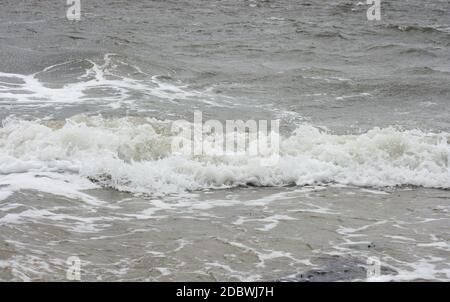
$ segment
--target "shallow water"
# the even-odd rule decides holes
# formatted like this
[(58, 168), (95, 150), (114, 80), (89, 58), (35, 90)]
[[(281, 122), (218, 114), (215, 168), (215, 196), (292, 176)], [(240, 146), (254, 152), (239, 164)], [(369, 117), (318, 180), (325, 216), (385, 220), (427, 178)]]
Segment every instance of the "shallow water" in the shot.
[[(449, 228), (450, 148), (450, 51), (449, 1), (399, 1), (382, 3), (382, 21), (366, 21), (367, 6), (356, 1), (106, 1), (81, 1), (81, 21), (67, 21), (64, 1), (3, 1), (0, 12), (0, 243), (0, 280), (66, 280), (67, 258), (77, 256), (82, 262), (82, 280), (145, 280), (170, 281), (279, 280), (284, 281), (365, 280), (370, 259), (381, 260), (381, 275), (373, 280), (450, 280)], [(194, 110), (203, 112), (204, 120), (280, 120), (280, 159), (272, 166), (261, 166), (261, 159), (248, 156), (182, 156), (171, 151), (171, 124), (178, 119), (193, 120)]]
[(65, 278), (67, 269), (66, 258), (77, 254), (82, 264), (82, 280), (220, 281), (235, 281), (284, 280), (288, 281), (325, 280), (366, 280), (366, 267), (371, 256), (382, 260), (381, 277), (373, 280), (448, 280), (449, 269), (447, 264), (449, 248), (448, 219), (450, 194), (446, 191), (421, 189), (398, 189), (389, 192), (338, 186), (339, 187), (267, 188), (252, 188), (203, 192), (174, 197), (156, 198), (138, 198), (108, 190), (96, 190), (88, 192), (105, 203), (94, 205), (71, 199), (30, 191), (24, 191), (11, 197), (9, 203), (2, 203), (2, 210), (1, 277), (6, 280), (57, 280)]

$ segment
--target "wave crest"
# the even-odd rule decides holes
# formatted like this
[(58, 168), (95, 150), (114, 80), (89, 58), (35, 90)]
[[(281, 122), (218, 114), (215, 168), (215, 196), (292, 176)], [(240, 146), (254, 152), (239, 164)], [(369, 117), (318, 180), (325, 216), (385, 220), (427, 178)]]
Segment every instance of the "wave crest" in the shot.
[[(450, 146), (448, 133), (428, 133), (418, 130), (402, 130), (394, 127), (376, 128), (361, 134), (337, 135), (306, 124), (298, 127), (293, 133), (283, 136), (280, 143), (280, 158), (275, 166), (261, 167), (258, 158), (244, 155), (234, 156), (194, 156), (176, 155), (171, 152), (171, 142), (174, 137), (170, 130), (172, 122), (139, 117), (107, 118), (99, 116), (90, 117), (82, 115), (60, 122), (27, 121), (8, 118), (0, 130), (0, 177), (26, 173), (36, 175), (40, 173), (73, 174), (101, 185), (127, 192), (150, 194), (167, 194), (184, 191), (247, 185), (262, 186), (275, 186), (337, 183), (348, 185), (379, 187), (409, 185), (438, 188), (450, 188)], [(8, 186), (7, 182), (0, 181), (1, 185)]]

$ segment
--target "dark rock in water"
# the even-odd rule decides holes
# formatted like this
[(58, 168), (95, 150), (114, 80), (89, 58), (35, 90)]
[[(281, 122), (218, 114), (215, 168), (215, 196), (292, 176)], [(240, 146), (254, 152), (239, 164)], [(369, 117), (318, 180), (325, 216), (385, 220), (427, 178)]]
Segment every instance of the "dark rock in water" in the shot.
[[(307, 271), (307, 272), (295, 274), (275, 280), (278, 282), (325, 282), (342, 281), (365, 280), (367, 276), (367, 264), (360, 259), (354, 258), (345, 258), (337, 256), (335, 257), (320, 257), (316, 261), (323, 264), (321, 269)], [(380, 267), (381, 274), (396, 274), (396, 271), (386, 267), (382, 266)]]

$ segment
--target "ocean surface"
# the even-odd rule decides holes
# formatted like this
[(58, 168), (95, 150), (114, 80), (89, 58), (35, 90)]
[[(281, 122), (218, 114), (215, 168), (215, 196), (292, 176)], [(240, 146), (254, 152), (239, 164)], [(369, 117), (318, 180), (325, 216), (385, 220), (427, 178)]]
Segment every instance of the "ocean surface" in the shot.
[[(352, 0), (308, 1), (283, 0), (169, 1), (81, 0), (81, 21), (68, 21), (66, 0), (1, 0), (0, 21), (0, 281), (35, 281), (66, 280), (71, 257), (80, 259), (81, 281), (371, 281), (450, 281), (450, 1), (437, 0), (381, 1), (381, 21), (367, 21), (367, 3)], [(171, 128), (175, 120), (193, 121), (195, 111), (202, 112), (204, 120), (280, 120), (280, 159), (272, 166), (261, 166), (255, 156), (192, 156), (175, 153), (170, 146), (174, 138)], [(374, 262), (379, 263), (377, 276), (366, 278)]]

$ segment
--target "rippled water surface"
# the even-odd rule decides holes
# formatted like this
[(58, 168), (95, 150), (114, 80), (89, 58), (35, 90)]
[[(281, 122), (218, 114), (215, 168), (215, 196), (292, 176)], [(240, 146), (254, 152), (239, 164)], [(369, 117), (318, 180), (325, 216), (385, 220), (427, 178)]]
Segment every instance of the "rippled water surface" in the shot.
[[(449, 214), (450, 186), (450, 9), (448, 1), (382, 1), (381, 21), (367, 21), (365, 1), (232, 0), (226, 1), (81, 1), (81, 21), (67, 21), (65, 1), (3, 0), (0, 12), (0, 244), (0, 280), (66, 280), (67, 259), (74, 255), (82, 261), (82, 280), (221, 281), (279, 280), (283, 281), (366, 280), (366, 269), (373, 259), (381, 260), (381, 281), (450, 280)], [(194, 111), (201, 111), (205, 120), (280, 120), (280, 158), (275, 165), (261, 166), (259, 160), (249, 156), (186, 156), (172, 152), (172, 122), (181, 119), (193, 121)]]

